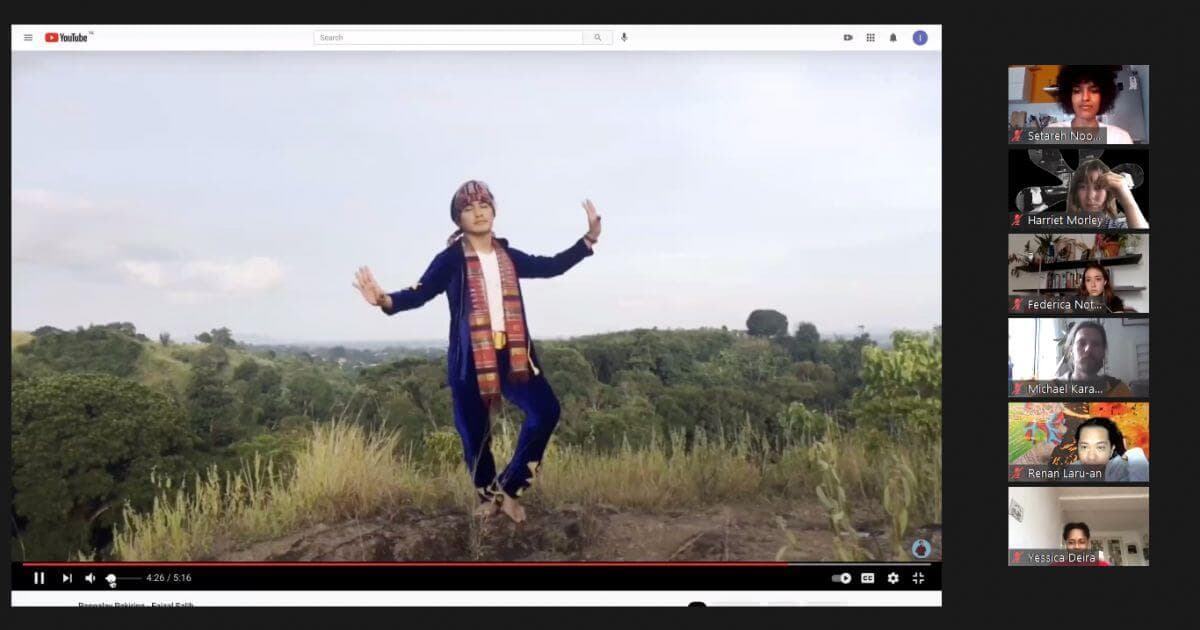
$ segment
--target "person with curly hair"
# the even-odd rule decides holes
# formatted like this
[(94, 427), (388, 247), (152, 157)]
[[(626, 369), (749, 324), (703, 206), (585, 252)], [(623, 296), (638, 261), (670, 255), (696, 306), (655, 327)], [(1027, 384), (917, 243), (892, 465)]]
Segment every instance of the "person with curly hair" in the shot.
[(1056, 99), (1063, 111), (1073, 116), (1071, 120), (1052, 123), (1047, 127), (1097, 128), (1106, 129), (1106, 144), (1132, 144), (1133, 140), (1128, 132), (1122, 128), (1099, 121), (1099, 117), (1111, 111), (1114, 107), (1118, 92), (1116, 76), (1120, 66), (1093, 66), (1065, 65), (1060, 68), (1056, 81)]

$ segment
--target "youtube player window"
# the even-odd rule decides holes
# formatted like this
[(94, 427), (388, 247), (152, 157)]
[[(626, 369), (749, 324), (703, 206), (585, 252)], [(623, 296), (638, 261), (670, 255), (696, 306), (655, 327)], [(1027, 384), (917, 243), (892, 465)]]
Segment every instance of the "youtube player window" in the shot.
[[(942, 33), (940, 25), (670, 26), (590, 24), (571, 26), (13, 26), (12, 168), (11, 537), (14, 606), (567, 605), (941, 605), (943, 549), (942, 386)], [(1114, 426), (1123, 433), (1129, 480), (1148, 473), (1149, 236), (1113, 247), (1109, 224), (1042, 242), (1040, 232), (1010, 235), (1012, 299), (1081, 298), (1010, 322), (1010, 466), (1047, 470), (1064, 447), (1103, 442)], [(1024, 514), (1010, 547), (1046, 548), (1068, 522), (1090, 521), (1094, 547), (1110, 562), (1148, 561), (1148, 541), (1136, 527), (1101, 527), (1097, 510), (1137, 511), (1147, 494), (1021, 482), (1009, 498)], [(1149, 222), (1146, 152), (1036, 145), (1013, 147), (1010, 211), (1050, 217), (1065, 178), (1098, 159), (1130, 182), (1111, 221)], [(1059, 372), (1063, 337), (1107, 334), (1107, 379), (1064, 399), (1038, 389), (1077, 385)], [(1040, 108), (1026, 107), (1011, 132), (1047, 133)], [(1106, 304), (1084, 295), (1097, 267), (1114, 286)], [(1106, 127), (1147, 143), (1149, 128), (1134, 118)], [(1089, 309), (1114, 305), (1138, 317), (1099, 319)], [(1074, 257), (1083, 249), (1102, 252), (1103, 267)], [(66, 85), (80, 98), (46, 98)]]

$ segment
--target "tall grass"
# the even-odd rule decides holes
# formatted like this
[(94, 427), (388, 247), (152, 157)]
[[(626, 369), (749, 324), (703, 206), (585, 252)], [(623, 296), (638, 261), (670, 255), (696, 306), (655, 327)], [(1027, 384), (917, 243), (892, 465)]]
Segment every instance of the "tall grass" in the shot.
[[(317, 523), (372, 516), (403, 508), (468, 512), (474, 507), (472, 488), (462, 461), (457, 435), (443, 431), (427, 434), (421, 443), (403, 442), (397, 431), (373, 430), (341, 420), (315, 426), (291, 466), (284, 470), (258, 456), (237, 470), (223, 473), (213, 468), (183, 484), (155, 477), (160, 492), (149, 512), (139, 513), (126, 506), (122, 523), (116, 528), (112, 555), (121, 560), (192, 560), (212, 554), (216, 550), (276, 538)], [(814, 500), (817, 486), (823, 483), (822, 460), (827, 463), (843, 494), (842, 505), (861, 500), (879, 505), (895, 467), (886, 463), (900, 457), (912, 470), (907, 509), (917, 517), (940, 521), (940, 447), (869, 443), (852, 432), (829, 436), (821, 443), (773, 446), (747, 426), (727, 434), (709, 435), (698, 429), (689, 441), (683, 432), (655, 436), (648, 442), (603, 452), (552, 442), (525, 502), (535, 509), (606, 505), (626, 509), (662, 509), (696, 507), (725, 502), (751, 502), (763, 499)], [(516, 431), (499, 422), (493, 438), (493, 452), (499, 457), (512, 452)]]

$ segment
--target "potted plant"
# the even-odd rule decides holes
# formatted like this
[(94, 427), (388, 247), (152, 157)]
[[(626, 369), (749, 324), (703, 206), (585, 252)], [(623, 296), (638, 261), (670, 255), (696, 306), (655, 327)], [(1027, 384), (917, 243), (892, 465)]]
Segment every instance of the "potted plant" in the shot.
[(1116, 257), (1120, 255), (1122, 246), (1120, 240), (1125, 235), (1105, 235), (1102, 240), (1101, 249), (1105, 257)]
[(1127, 254), (1137, 254), (1140, 248), (1141, 238), (1141, 234), (1121, 234), (1117, 236), (1118, 241), (1123, 252)]
[(1038, 248), (1033, 261), (1033, 264), (1037, 265), (1043, 262), (1054, 262), (1055, 258), (1056, 246), (1059, 241), (1062, 237), (1060, 235), (1047, 234), (1043, 235), (1034, 235), (1038, 243)]
[(1008, 262), (1010, 266), (1010, 274), (1014, 277), (1020, 277), (1020, 272), (1022, 267), (1026, 267), (1032, 264), (1034, 260), (1034, 255), (1031, 250), (1031, 244), (1028, 240), (1025, 244), (1023, 254), (1010, 254), (1008, 257)]

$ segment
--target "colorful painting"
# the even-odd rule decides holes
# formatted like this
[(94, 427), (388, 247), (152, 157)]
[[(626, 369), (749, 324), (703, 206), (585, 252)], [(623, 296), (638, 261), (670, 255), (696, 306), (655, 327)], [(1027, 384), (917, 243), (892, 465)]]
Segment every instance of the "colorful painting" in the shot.
[(1009, 404), (1009, 463), (1066, 465), (1075, 462), (1074, 431), (1079, 424), (1091, 417), (1106, 417), (1112, 419), (1124, 436), (1127, 449), (1141, 448), (1149, 459), (1149, 403), (1100, 402), (1090, 403), (1077, 403), (1015, 402)]

